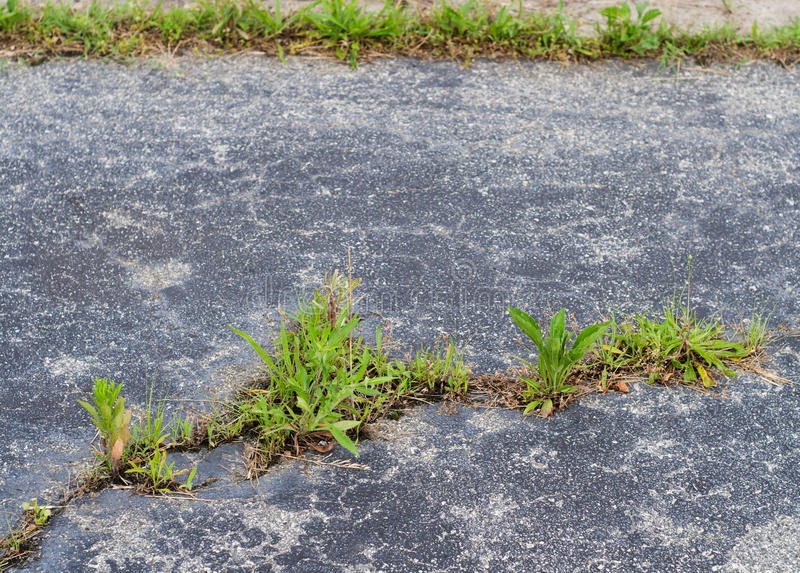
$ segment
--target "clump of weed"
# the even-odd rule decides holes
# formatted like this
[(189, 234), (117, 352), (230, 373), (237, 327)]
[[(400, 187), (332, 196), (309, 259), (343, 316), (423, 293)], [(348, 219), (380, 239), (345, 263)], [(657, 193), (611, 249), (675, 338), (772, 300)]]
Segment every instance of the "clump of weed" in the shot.
[(569, 383), (569, 376), (580, 362), (591, 352), (596, 342), (608, 329), (609, 323), (599, 323), (591, 325), (578, 332), (570, 345), (573, 334), (566, 329), (566, 312), (563, 308), (551, 318), (548, 335), (544, 336), (537, 322), (528, 314), (518, 308), (508, 307), (508, 311), (516, 325), (530, 338), (538, 351), (537, 365), (522, 360), (531, 372), (537, 372), (539, 376), (521, 376), (527, 387), (523, 395), (527, 402), (524, 415), (534, 411), (547, 418), (557, 407), (562, 407), (579, 388)]
[(698, 319), (695, 314), (686, 309), (680, 310), (667, 306), (659, 318), (651, 318), (643, 314), (628, 318), (623, 322), (616, 324), (611, 334), (602, 346), (604, 365), (608, 371), (637, 371), (646, 374), (649, 382), (662, 384), (677, 383), (708, 389), (717, 385), (716, 377), (720, 374), (730, 377), (735, 374), (729, 363), (746, 358), (751, 352), (742, 343), (727, 340), (725, 326), (717, 319)]
[[(164, 422), (164, 412), (163, 401), (153, 410), (152, 387), (149, 394), (144, 414), (131, 426), (132, 411), (125, 408), (125, 399), (121, 395), (123, 385), (104, 378), (95, 378), (93, 389), (93, 405), (86, 401), (79, 401), (80, 405), (89, 412), (101, 438), (100, 448), (95, 453), (102, 462), (102, 471), (96, 471), (92, 481), (99, 483), (108, 480), (129, 485), (136, 482), (142, 490), (155, 493), (184, 492), (191, 489), (191, 480), (194, 476), (194, 470), (174, 471), (172, 464), (168, 464), (166, 459), (167, 441), (170, 434)], [(185, 473), (190, 474), (185, 484), (178, 484), (174, 478)]]
[(334, 50), (337, 57), (350, 63), (351, 67), (357, 67), (358, 58), (364, 44), (387, 42), (391, 43), (404, 34), (409, 24), (409, 14), (398, 4), (388, 0), (379, 12), (372, 12), (366, 9), (356, 0), (322, 0), (318, 10), (309, 10), (304, 13), (303, 20), (312, 26), (312, 35)]
[(642, 313), (619, 321), (613, 320), (610, 334), (600, 346), (599, 360), (602, 365), (602, 383), (606, 382), (609, 375), (624, 372), (645, 375), (650, 383), (670, 384), (677, 383), (706, 390), (717, 386), (719, 374), (731, 378), (736, 374), (732, 366), (760, 352), (769, 339), (768, 320), (760, 315), (755, 315), (749, 326), (745, 330), (741, 341), (731, 340), (724, 324), (717, 318), (698, 318), (691, 306), (691, 283), (692, 261), (690, 256), (688, 276), (685, 289), (685, 302), (675, 300), (663, 308), (661, 315), (654, 319)]
[(467, 372), (460, 354), (452, 342), (432, 350), (422, 350), (408, 363), (388, 357), (384, 348), (381, 328), (376, 329), (374, 345), (366, 343), (360, 331), (362, 320), (353, 307), (353, 292), (359, 282), (334, 272), (310, 299), (300, 304), (296, 312), (285, 319), (271, 352), (266, 350), (249, 335), (241, 330), (231, 329), (249, 343), (264, 362), (266, 381), (259, 387), (246, 390), (241, 399), (227, 407), (227, 423), (219, 424), (219, 417), (209, 426), (210, 438), (216, 443), (239, 433), (254, 432), (266, 462), (289, 447), (298, 454), (307, 447), (327, 452), (336, 442), (357, 457), (358, 453), (355, 441), (364, 424), (383, 415), (410, 396), (466, 392)]
[(636, 55), (641, 56), (658, 48), (661, 43), (661, 30), (653, 31), (652, 22), (661, 15), (661, 11), (655, 8), (647, 9), (649, 2), (645, 1), (635, 3), (635, 17), (627, 1), (603, 9), (599, 12), (606, 20), (605, 27), (598, 25), (598, 34), (605, 49), (618, 56)]

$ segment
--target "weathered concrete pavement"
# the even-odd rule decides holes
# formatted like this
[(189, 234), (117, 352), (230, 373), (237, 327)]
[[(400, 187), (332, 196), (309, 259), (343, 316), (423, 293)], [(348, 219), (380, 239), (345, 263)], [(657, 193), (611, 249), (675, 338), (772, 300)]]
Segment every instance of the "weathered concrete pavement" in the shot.
[[(364, 278), (362, 307), (391, 319), (395, 339), (408, 348), (450, 332), (462, 343), (477, 372), (507, 367), (521, 350), (503, 307), (510, 302), (541, 316), (564, 305), (585, 323), (607, 309), (652, 310), (684, 281), (686, 256), (695, 255), (692, 289), (697, 310), (736, 320), (758, 307), (795, 326), (800, 316), (800, 168), (800, 81), (797, 74), (766, 65), (661, 74), (654, 66), (614, 64), (563, 68), (552, 64), (479, 63), (469, 71), (449, 63), (383, 62), (353, 71), (332, 62), (238, 58), (232, 60), (152, 62), (133, 66), (69, 61), (28, 68), (8, 64), (0, 70), (1, 293), (0, 510), (14, 516), (24, 499), (54, 499), (87, 457), (92, 430), (75, 400), (88, 394), (94, 374), (125, 382), (129, 402), (142, 406), (148, 385), (176, 400), (220, 394), (246, 375), (253, 356), (226, 327), (230, 322), (267, 340), (277, 304), (288, 304), (346, 261), (346, 246), (352, 247), (354, 274)], [(687, 391), (640, 387), (627, 396), (592, 397), (548, 422), (510, 412), (467, 409), (448, 417), (429, 407), (380, 428), (375, 439), (361, 443), (363, 470), (284, 464), (253, 485), (235, 480), (241, 468), (235, 445), (208, 454), (197, 477), (223, 477), (196, 502), (148, 499), (113, 490), (72, 505), (46, 530), (41, 556), (23, 568), (32, 571), (239, 571), (797, 571), (800, 567), (798, 444), (800, 429), (796, 386), (777, 388), (745, 376), (732, 383), (729, 398), (711, 398)], [(783, 376), (799, 377), (800, 346), (795, 338), (773, 347), (776, 366)]]

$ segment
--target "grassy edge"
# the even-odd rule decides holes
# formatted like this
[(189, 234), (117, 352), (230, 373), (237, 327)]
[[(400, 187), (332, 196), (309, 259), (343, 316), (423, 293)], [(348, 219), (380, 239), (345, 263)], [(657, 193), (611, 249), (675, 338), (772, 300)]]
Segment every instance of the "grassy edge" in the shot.
[[(769, 317), (757, 313), (737, 328), (739, 341), (732, 341), (724, 324), (718, 319), (699, 319), (691, 312), (688, 285), (685, 306), (673, 302), (656, 318), (641, 314), (590, 325), (577, 334), (572, 344), (563, 309), (554, 316), (546, 337), (534, 319), (518, 309), (509, 309), (515, 322), (536, 344), (540, 351), (536, 365), (522, 359), (522, 366), (503, 374), (473, 376), (465, 366), (462, 353), (451, 340), (408, 356), (406, 360), (393, 359), (386, 353), (380, 328), (376, 329), (373, 344), (365, 343), (359, 331), (360, 319), (354, 309), (353, 291), (359, 282), (335, 273), (291, 316), (285, 315), (279, 337), (267, 351), (245, 332), (231, 329), (254, 349), (264, 362), (266, 376), (256, 379), (231, 401), (218, 403), (209, 415), (177, 417), (166, 423), (163, 403), (154, 405), (152, 387), (143, 412), (130, 427), (132, 416), (119, 392), (123, 387), (105, 379), (95, 378), (94, 404), (80, 403), (92, 416), (101, 439), (95, 453), (98, 464), (80, 476), (56, 506), (39, 506), (35, 499), (23, 504), (23, 513), (16, 527), (7, 523), (9, 534), (0, 538), (0, 570), (21, 563), (36, 552), (39, 532), (74, 499), (109, 487), (122, 486), (147, 494), (193, 496), (194, 469), (175, 470), (167, 460), (168, 451), (209, 449), (239, 439), (250, 445), (247, 459), (250, 479), (264, 473), (277, 458), (302, 458), (304, 451), (328, 451), (337, 443), (358, 457), (355, 440), (368, 423), (403, 412), (414, 403), (446, 400), (473, 405), (496, 405), (546, 417), (588, 393), (628, 392), (630, 384), (641, 380), (664, 385), (681, 384), (707, 392), (717, 387), (718, 376), (733, 377), (737, 371), (749, 371), (771, 383), (785, 382), (760, 366), (766, 349), (781, 333), (768, 328)], [(546, 391), (536, 390), (553, 370), (543, 360), (560, 360), (546, 352), (550, 340), (552, 353), (564, 352), (561, 378)], [(319, 382), (316, 404), (311, 402), (315, 382)], [(275, 428), (286, 430), (280, 440), (275, 441)], [(297, 386), (297, 379), (306, 376), (308, 384)], [(282, 450), (293, 447), (293, 455)]]
[(24, 0), (8, 0), (0, 10), (0, 54), (34, 63), (61, 56), (103, 57), (119, 60), (162, 54), (189, 53), (218, 54), (257, 51), (283, 58), (290, 54), (325, 53), (356, 66), (360, 60), (384, 56), (402, 56), (455, 59), (468, 63), (474, 58), (521, 58), (566, 61), (590, 61), (611, 58), (657, 58), (663, 65), (676, 66), (689, 57), (701, 63), (766, 59), (790, 66), (800, 61), (800, 21), (763, 31), (756, 25), (747, 33), (741, 34), (727, 24), (694, 32), (681, 31), (662, 22), (659, 10), (639, 4), (634, 11), (625, 2), (602, 10), (593, 34), (580, 33), (577, 22), (566, 17), (560, 9), (550, 13), (528, 13), (506, 7), (495, 8), (476, 0), (453, 6), (443, 2), (423, 11), (413, 11), (404, 4), (388, 2), (379, 12), (367, 10), (355, 0), (320, 0), (302, 9), (285, 14), (278, 1), (272, 9), (254, 0), (203, 0), (197, 4), (164, 8), (160, 3), (149, 7), (143, 2), (131, 0), (118, 4), (93, 3), (81, 9), (54, 3), (34, 8)]

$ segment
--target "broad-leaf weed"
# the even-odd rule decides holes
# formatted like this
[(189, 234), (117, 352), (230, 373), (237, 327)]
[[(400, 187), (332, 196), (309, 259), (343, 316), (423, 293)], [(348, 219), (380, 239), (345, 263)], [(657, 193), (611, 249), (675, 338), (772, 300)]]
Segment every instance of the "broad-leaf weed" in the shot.
[[(566, 310), (562, 309), (554, 315), (550, 323), (548, 336), (544, 336), (537, 322), (528, 314), (518, 308), (507, 307), (514, 322), (533, 342), (538, 352), (536, 368), (539, 376), (522, 378), (527, 387), (524, 397), (528, 403), (524, 411), (526, 415), (534, 411), (545, 417), (550, 415), (554, 410), (567, 396), (576, 392), (577, 388), (568, 383), (568, 378), (575, 368), (593, 348), (596, 342), (607, 330), (610, 324), (607, 322), (590, 325), (579, 332), (570, 345), (573, 333), (566, 330)], [(525, 365), (534, 371), (534, 365), (524, 360)]]

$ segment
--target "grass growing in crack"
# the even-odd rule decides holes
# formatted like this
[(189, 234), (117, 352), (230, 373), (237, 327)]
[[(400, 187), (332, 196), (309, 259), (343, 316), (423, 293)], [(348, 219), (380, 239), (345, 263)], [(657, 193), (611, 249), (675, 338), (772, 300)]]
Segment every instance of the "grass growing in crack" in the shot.
[(643, 314), (627, 318), (620, 322), (612, 321), (611, 335), (601, 346), (600, 359), (603, 369), (602, 380), (604, 385), (610, 372), (631, 371), (646, 374), (649, 383), (678, 383), (709, 390), (717, 385), (716, 377), (720, 374), (729, 377), (736, 375), (731, 364), (754, 355), (762, 349), (768, 338), (767, 318), (754, 314), (741, 342), (729, 340), (726, 336), (727, 330), (720, 320), (713, 318), (699, 319), (691, 307), (691, 291), (692, 257), (688, 259), (688, 274), (684, 292), (686, 302), (681, 302), (677, 296), (670, 305), (664, 307), (660, 318), (653, 319)]
[(52, 514), (51, 509), (46, 506), (39, 506), (37, 498), (33, 498), (30, 502), (24, 502), (21, 504), (22, 510), (30, 515), (32, 520), (35, 525), (41, 527), (47, 524)]
[(633, 371), (645, 373), (649, 382), (662, 384), (677, 383), (708, 389), (716, 386), (716, 375), (720, 373), (729, 377), (735, 375), (730, 362), (744, 359), (754, 351), (739, 342), (731, 341), (726, 338), (726, 329), (720, 321), (713, 319), (698, 319), (694, 313), (684, 308), (665, 307), (661, 317), (653, 319), (645, 315), (637, 315), (615, 324), (610, 338), (601, 346), (603, 365), (608, 371)]
[[(144, 478), (143, 487), (144, 491), (155, 494), (166, 495), (177, 492), (191, 492), (197, 468), (177, 470), (174, 469), (174, 463), (169, 463), (167, 451), (160, 449), (155, 449), (150, 456), (140, 463), (131, 460), (130, 466), (126, 471), (126, 475)], [(184, 483), (178, 483), (177, 477), (188, 474)]]
[(652, 57), (674, 66), (690, 56), (701, 62), (767, 58), (788, 66), (800, 60), (800, 22), (764, 31), (756, 25), (747, 33), (740, 33), (728, 24), (691, 32), (678, 31), (663, 23), (655, 25), (660, 12), (641, 1), (633, 10), (624, 2), (601, 10), (602, 21), (593, 34), (580, 33), (576, 22), (564, 16), (563, 5), (551, 13), (527, 13), (519, 6), (494, 8), (487, 2), (472, 0), (456, 4), (438, 3), (423, 11), (410, 10), (405, 3), (388, 2), (377, 13), (353, 0), (321, 0), (286, 14), (277, 1), (272, 9), (255, 0), (206, 0), (185, 6), (168, 6), (137, 1), (108, 4), (93, 2), (83, 7), (55, 3), (36, 7), (18, 0), (7, 0), (0, 8), (0, 51), (35, 62), (62, 55), (122, 58), (179, 51), (234, 52), (257, 50), (284, 58), (286, 54), (324, 51), (352, 65), (371, 55), (414, 56), (455, 59), (468, 62), (475, 57), (520, 57), (559, 60), (592, 60), (613, 57), (633, 58)]
[[(95, 470), (92, 480), (98, 484), (106, 481), (128, 485), (134, 484), (146, 491), (154, 493), (187, 492), (191, 489), (194, 470), (175, 471), (167, 461), (168, 440), (170, 433), (164, 422), (165, 418), (163, 401), (153, 410), (153, 388), (149, 393), (144, 414), (131, 426), (132, 411), (125, 408), (125, 399), (121, 395), (123, 385), (104, 378), (95, 378), (93, 389), (93, 405), (86, 401), (78, 401), (81, 406), (89, 412), (101, 438), (101, 447), (95, 454), (102, 462), (102, 467)], [(185, 484), (179, 484), (174, 478), (189, 472), (189, 478)]]
[(52, 515), (53, 507), (40, 505), (37, 499), (33, 497), (32, 501), (21, 503), (22, 516), (16, 528), (12, 523), (10, 519), (6, 517), (7, 535), (0, 537), (0, 571), (4, 571), (8, 567), (18, 564), (34, 553), (36, 546), (36, 538), (49, 521)]
[(229, 406), (229, 424), (217, 424), (209, 431), (212, 442), (222, 441), (233, 435), (249, 431), (256, 434), (265, 462), (290, 447), (297, 453), (307, 447), (327, 452), (336, 442), (357, 457), (358, 451), (354, 439), (364, 424), (380, 416), (410, 396), (437, 394), (459, 394), (467, 391), (467, 371), (453, 343), (429, 351), (421, 350), (408, 364), (388, 356), (384, 350), (381, 329), (376, 329), (374, 346), (367, 344), (360, 332), (361, 318), (353, 309), (353, 291), (359, 283), (334, 272), (309, 300), (301, 304), (295, 314), (285, 318), (271, 354), (245, 332), (231, 328), (260, 355), (266, 367), (266, 381), (262, 386), (247, 390), (237, 402)]
[(591, 325), (578, 332), (570, 345), (573, 334), (566, 329), (566, 312), (563, 308), (551, 318), (548, 335), (544, 336), (536, 320), (520, 309), (509, 306), (508, 310), (514, 322), (531, 340), (538, 351), (537, 365), (522, 360), (529, 370), (538, 372), (538, 377), (521, 376), (527, 387), (523, 397), (528, 401), (523, 413), (537, 412), (544, 417), (549, 416), (556, 408), (562, 406), (578, 388), (568, 383), (568, 378), (575, 368), (592, 350), (597, 341), (608, 330), (610, 323), (606, 322)]

